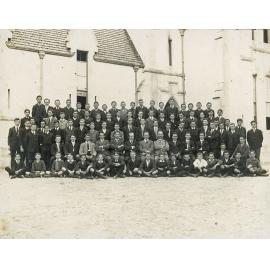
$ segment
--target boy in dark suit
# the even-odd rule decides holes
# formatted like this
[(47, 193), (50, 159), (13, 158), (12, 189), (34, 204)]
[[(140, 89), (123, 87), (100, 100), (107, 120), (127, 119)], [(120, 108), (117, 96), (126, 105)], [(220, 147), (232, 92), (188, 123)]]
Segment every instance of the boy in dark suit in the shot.
[(183, 176), (182, 168), (180, 162), (177, 158), (177, 156), (173, 153), (172, 152), (170, 159), (168, 163), (168, 171), (170, 176)]
[(124, 171), (125, 163), (123, 158), (121, 158), (117, 151), (116, 151), (112, 157), (110, 163), (110, 175), (115, 179), (119, 177), (122, 178), (124, 178)]
[(163, 177), (170, 175), (170, 173), (167, 161), (165, 160), (165, 156), (162, 152), (159, 156), (159, 157), (156, 162), (156, 165), (157, 175)]
[(65, 163), (64, 164), (63, 168), (62, 168), (64, 176), (70, 177), (74, 177), (75, 175), (75, 169), (76, 163), (74, 159), (72, 154), (70, 153), (67, 154), (67, 159)]
[(25, 109), (24, 112), (25, 116), (21, 119), (21, 126), (20, 124), (21, 128), (25, 128), (25, 123), (26, 121), (30, 121), (31, 117), (30, 116), (30, 110), (29, 109)]
[(130, 156), (129, 158), (126, 162), (126, 175), (128, 176), (132, 176), (139, 177), (141, 176), (141, 172), (139, 168), (141, 163), (141, 161), (139, 157), (137, 157), (136, 153), (133, 151), (130, 152)]
[(51, 152), (51, 146), (53, 143), (53, 136), (49, 131), (49, 127), (47, 126), (45, 126), (45, 131), (40, 136), (40, 144), (41, 154), (44, 162), (45, 162), (46, 168), (49, 172), (50, 168)]
[(65, 146), (65, 155), (67, 158), (68, 154), (71, 154), (72, 155), (74, 160), (77, 161), (78, 161), (80, 157), (79, 155), (80, 143), (79, 145), (76, 141), (76, 137), (73, 135), (71, 135), (70, 140), (70, 142), (66, 143)]
[(35, 120), (36, 125), (40, 126), (40, 121), (44, 118), (46, 117), (46, 112), (44, 104), (42, 104), (42, 96), (38, 95), (36, 98), (37, 102), (32, 108), (32, 116)]
[(11, 160), (11, 161), (14, 160), (16, 154), (20, 154), (22, 149), (22, 145), (20, 133), (21, 132), (20, 127), (20, 120), (19, 118), (15, 118), (14, 121), (14, 127), (12, 127), (9, 129), (8, 138), (8, 145), (10, 150)]
[(225, 150), (224, 155), (225, 156), (221, 159), (222, 163), (220, 162), (221, 163), (220, 167), (221, 175), (224, 177), (231, 176), (233, 173), (233, 169), (234, 163), (232, 159), (230, 159), (230, 156), (229, 151)]
[(26, 171), (26, 169), (24, 163), (21, 159), (21, 158), (20, 154), (16, 154), (14, 160), (11, 161), (11, 167), (6, 167), (5, 169), (9, 174), (10, 178), (13, 179), (17, 177), (19, 178), (23, 178)]
[(236, 131), (239, 135), (240, 138), (241, 136), (245, 138), (246, 140), (246, 128), (242, 126), (243, 122), (244, 121), (240, 118), (238, 119), (237, 120), (237, 127), (235, 129)]
[(263, 139), (263, 134), (261, 130), (257, 129), (257, 125), (255, 121), (251, 121), (251, 123), (252, 129), (247, 132), (247, 141), (249, 145), (250, 149), (255, 151), (256, 158), (259, 160), (260, 160), (260, 155)]
[(93, 172), (95, 177), (104, 179), (108, 178), (106, 177), (108, 166), (107, 162), (104, 159), (104, 158), (103, 154), (99, 154), (98, 153), (97, 158), (93, 165), (93, 168), (89, 168), (91, 169), (89, 170)]
[(143, 176), (148, 177), (157, 177), (157, 171), (155, 165), (155, 163), (153, 159), (151, 159), (151, 157), (150, 153), (146, 153), (145, 159), (141, 162), (140, 167), (140, 171), (141, 171)]

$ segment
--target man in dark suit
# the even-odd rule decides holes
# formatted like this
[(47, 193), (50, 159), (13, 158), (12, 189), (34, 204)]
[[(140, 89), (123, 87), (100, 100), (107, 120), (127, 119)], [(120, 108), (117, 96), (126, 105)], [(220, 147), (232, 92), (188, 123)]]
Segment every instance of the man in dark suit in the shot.
[(75, 133), (76, 141), (80, 144), (84, 142), (85, 140), (85, 135), (87, 134), (88, 130), (85, 126), (85, 121), (84, 119), (80, 119), (80, 124), (79, 122), (80, 126), (77, 128), (75, 128)]
[(30, 121), (31, 119), (30, 114), (30, 110), (29, 109), (25, 109), (24, 112), (25, 115), (22, 119), (21, 117), (20, 127), (23, 128), (25, 127), (25, 123), (26, 121)]
[(209, 116), (209, 112), (212, 111), (213, 113), (213, 117), (215, 117), (214, 114), (214, 110), (212, 108), (212, 103), (211, 102), (207, 102), (206, 107), (207, 107), (205, 111), (204, 110), (205, 118), (208, 118)]
[(170, 115), (173, 114), (175, 115), (175, 119), (177, 119), (178, 115), (178, 108), (176, 107), (174, 99), (170, 99), (169, 101), (169, 105), (165, 108), (165, 117), (168, 121), (170, 119)]
[(10, 150), (11, 160), (11, 161), (14, 160), (16, 154), (20, 154), (22, 149), (21, 134), (20, 136), (21, 131), (20, 126), (20, 120), (19, 118), (15, 118), (14, 121), (14, 127), (12, 127), (9, 129), (8, 138), (8, 145)]
[(101, 130), (100, 128), (99, 133), (103, 133), (104, 135), (104, 139), (109, 141), (110, 139), (112, 129), (111, 131), (107, 126), (107, 122), (105, 121), (103, 121), (101, 125)]
[(125, 152), (125, 156), (127, 159), (130, 155), (131, 150), (132, 151), (136, 153), (137, 155), (139, 152), (139, 143), (135, 140), (135, 136), (133, 132), (131, 132), (128, 134), (128, 138), (127, 141), (126, 141), (124, 146)]
[(54, 160), (55, 158), (56, 153), (60, 153), (62, 158), (63, 156), (64, 158), (65, 153), (65, 149), (64, 145), (61, 141), (61, 136), (57, 135), (55, 139), (55, 144), (54, 142), (51, 146), (51, 160)]
[(190, 126), (189, 131), (191, 135), (191, 139), (193, 142), (197, 142), (199, 139), (199, 130), (196, 126), (195, 120), (194, 122), (193, 120), (190, 124)]
[(38, 126), (40, 125), (40, 121), (45, 117), (46, 117), (46, 113), (44, 104), (42, 104), (42, 98), (39, 94), (36, 98), (37, 102), (32, 108), (32, 116), (35, 120), (35, 122)]
[(50, 110), (52, 113), (53, 111), (54, 110), (52, 106), (50, 106), (50, 99), (46, 98), (44, 100), (45, 113), (45, 117), (48, 117), (48, 111)]
[(164, 103), (163, 102), (159, 102), (159, 108), (157, 110), (157, 118), (159, 118), (160, 114), (163, 113), (165, 115)]
[(99, 113), (101, 116), (102, 114), (102, 110), (99, 109), (99, 104), (96, 100), (93, 105), (95, 107), (93, 108), (95, 109), (91, 110), (90, 116), (95, 122), (96, 118), (96, 114)]
[(219, 143), (219, 134), (217, 130), (215, 128), (215, 123), (211, 121), (209, 130), (207, 132), (205, 137), (208, 143), (209, 147), (209, 151), (215, 153), (216, 149), (217, 150)]
[(242, 126), (243, 122), (243, 120), (239, 118), (238, 120), (237, 118), (237, 127), (235, 129), (236, 131), (239, 135), (239, 137), (244, 137), (246, 140), (246, 128)]
[(73, 116), (74, 109), (71, 107), (71, 101), (72, 100), (68, 99), (66, 101), (66, 107), (63, 108), (63, 113), (64, 111), (66, 120), (68, 120), (72, 118)]
[(194, 154), (196, 150), (194, 142), (191, 140), (191, 136), (189, 132), (187, 131), (185, 135), (185, 139), (181, 144), (181, 153), (188, 153), (192, 158), (192, 159), (194, 158)]
[(144, 104), (143, 99), (139, 99), (139, 106), (136, 107), (135, 112), (135, 118), (138, 118), (139, 112), (140, 111), (144, 112), (143, 113), (142, 117), (145, 119), (149, 118), (148, 117), (148, 109), (142, 104)]
[(53, 142), (54, 142), (57, 135), (60, 135), (61, 136), (61, 140), (64, 141), (65, 135), (65, 131), (62, 129), (60, 129), (59, 124), (59, 123), (57, 120), (54, 124), (54, 128), (52, 130), (51, 128), (51, 133), (53, 136)]
[(70, 142), (67, 142), (65, 145), (65, 149), (64, 147), (65, 153), (66, 158), (68, 154), (71, 154), (72, 155), (74, 160), (77, 161), (79, 160), (79, 154), (80, 144), (76, 142), (76, 137), (73, 135), (71, 135), (70, 140)]
[(36, 129), (37, 128), (36, 125), (32, 125), (31, 127), (31, 131), (26, 134), (25, 139), (25, 143), (26, 161), (26, 166), (28, 171), (31, 171), (32, 162), (33, 162), (35, 158), (35, 154), (40, 151), (40, 138), (38, 133)]
[(209, 145), (207, 141), (207, 139), (206, 141), (203, 133), (200, 133), (199, 138), (199, 140), (195, 142), (196, 152), (196, 153), (201, 152), (203, 153), (204, 159), (209, 151)]
[(178, 137), (178, 141), (182, 142), (181, 143), (185, 141), (185, 135), (187, 131), (184, 127), (185, 123), (184, 125), (184, 122), (180, 122), (178, 127), (177, 130), (173, 131), (176, 132)]
[(236, 124), (232, 123), (230, 125), (230, 131), (228, 131), (227, 136), (227, 148), (229, 152), (229, 153), (231, 157), (235, 149), (236, 148), (240, 141), (239, 140), (239, 135), (235, 130), (235, 125)]
[(139, 141), (143, 140), (144, 136), (144, 132), (148, 132), (150, 136), (151, 131), (150, 133), (150, 131), (147, 127), (145, 123), (145, 119), (142, 118), (140, 122), (140, 124), (137, 128), (137, 132), (136, 136), (138, 137), (134, 138), (138, 141)]
[(132, 118), (128, 118), (127, 121), (127, 125), (122, 128), (122, 130), (124, 133), (124, 140), (127, 141), (129, 137), (129, 133), (132, 133), (130, 132), (134, 133), (135, 138), (137, 138), (137, 129), (133, 124), (133, 120)]
[(247, 141), (249, 145), (250, 149), (255, 151), (256, 158), (259, 160), (260, 160), (260, 155), (263, 139), (263, 134), (261, 130), (257, 129), (257, 125), (255, 121), (251, 121), (251, 123), (252, 129), (247, 132)]
[(221, 143), (225, 143), (227, 146), (227, 132), (224, 127), (224, 125), (225, 124), (221, 123), (219, 125), (219, 131), (218, 129), (219, 137), (219, 146)]
[(177, 159), (180, 159), (181, 155), (181, 144), (179, 140), (178, 139), (177, 133), (174, 132), (172, 135), (172, 141), (169, 142), (169, 155), (175, 155)]
[(49, 172), (50, 168), (51, 152), (50, 150), (51, 146), (53, 143), (53, 135), (49, 132), (49, 128), (46, 124), (44, 132), (40, 134), (40, 143), (41, 155), (44, 162), (46, 166), (46, 168)]
[(61, 100), (57, 99), (55, 101), (55, 107), (53, 109), (53, 113), (55, 117), (59, 120), (60, 118), (60, 113), (64, 111), (63, 110), (60, 106), (60, 101)]

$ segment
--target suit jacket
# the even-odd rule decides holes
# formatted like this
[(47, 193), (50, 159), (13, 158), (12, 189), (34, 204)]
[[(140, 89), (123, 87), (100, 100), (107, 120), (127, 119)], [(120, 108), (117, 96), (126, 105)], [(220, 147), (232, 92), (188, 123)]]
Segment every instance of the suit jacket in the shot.
[(181, 142), (185, 141), (185, 137), (186, 131), (185, 129), (181, 130), (179, 128), (174, 131), (176, 132), (178, 136), (178, 140)]
[(195, 145), (193, 141), (190, 141), (189, 144), (186, 142), (186, 139), (185, 141), (181, 143), (181, 153), (186, 153), (193, 154), (195, 150), (196, 150)]
[(194, 116), (199, 120), (200, 116), (200, 113), (205, 111), (201, 109), (201, 110), (196, 109), (195, 112)]
[(96, 156), (96, 154), (95, 143), (94, 143), (90, 141), (89, 144), (89, 149), (87, 143), (85, 143), (87, 142), (81, 143), (79, 150), (79, 154), (81, 155), (85, 154), (86, 155), (90, 155), (88, 154), (95, 156)]
[(173, 141), (170, 141), (169, 144), (169, 153), (172, 154), (172, 153), (175, 154), (181, 153), (181, 145), (180, 141), (177, 140), (175, 144)]
[(127, 167), (127, 171), (132, 171), (136, 168), (139, 168), (141, 163), (141, 162), (140, 158), (136, 157), (135, 158), (134, 162), (131, 158), (128, 159), (126, 163)]
[(207, 140), (204, 139), (203, 143), (202, 144), (200, 140), (195, 143), (196, 151), (198, 152), (200, 151), (204, 153), (209, 151), (209, 146)]
[(165, 110), (165, 118), (169, 120), (169, 118), (170, 114), (174, 114), (176, 119), (177, 119), (178, 115), (178, 109), (175, 105), (174, 107), (167, 106)]
[(221, 134), (221, 130), (218, 131), (219, 137), (219, 147), (221, 143), (225, 143), (227, 146), (227, 136), (228, 132), (224, 129), (222, 133)]
[(88, 129), (85, 127), (82, 128), (84, 129), (80, 129), (80, 127), (76, 128), (75, 129), (76, 142), (78, 142), (80, 144), (84, 142), (85, 140), (85, 136), (88, 132)]
[(199, 129), (195, 128), (196, 129), (189, 129), (189, 131), (191, 135), (191, 139), (193, 142), (197, 142), (199, 139)]
[(64, 131), (64, 142), (66, 143), (70, 142), (70, 138), (72, 135), (76, 136), (76, 131), (74, 130), (76, 130), (73, 126), (72, 129), (68, 128), (65, 130)]
[(59, 147), (60, 151), (58, 149), (56, 143), (55, 143), (51, 145), (51, 154), (53, 157), (57, 154), (56, 153), (60, 152), (62, 157), (63, 156), (65, 155), (65, 148), (63, 143), (60, 143)]
[(63, 111), (65, 114), (65, 119), (69, 120), (70, 119), (74, 116), (73, 115), (74, 109), (71, 107), (67, 108), (69, 107), (65, 107), (64, 106)]
[(95, 130), (100, 131), (100, 130), (102, 127), (102, 122), (104, 121), (101, 120), (99, 121), (94, 121), (95, 126)]
[(128, 126), (123, 127), (122, 130), (124, 134), (124, 139), (126, 142), (129, 138), (129, 132), (133, 132), (134, 134), (134, 138), (137, 138), (137, 134), (138, 130), (136, 126), (135, 128), (134, 124), (133, 126), (129, 128)]
[(73, 156), (75, 160), (76, 155), (79, 155), (79, 151), (80, 145), (79, 143), (75, 142), (74, 147), (71, 142), (69, 142), (65, 144), (65, 155), (68, 155), (70, 152)]
[(210, 109), (207, 109), (204, 111), (205, 117), (206, 118), (210, 117), (209, 116), (209, 111), (212, 111), (213, 113), (213, 117), (215, 117), (214, 110), (212, 109), (208, 110)]
[(39, 141), (39, 136), (37, 132), (36, 131), (34, 135), (32, 132), (28, 132), (25, 137), (25, 150), (28, 152), (35, 153), (39, 152), (40, 148)]
[(153, 119), (151, 119), (148, 117), (145, 122), (145, 124), (149, 130), (153, 128), (154, 122), (154, 121), (157, 119), (153, 117)]
[(53, 136), (53, 142), (55, 142), (55, 139), (57, 135), (61, 136), (61, 141), (63, 142), (65, 138), (65, 131), (59, 128), (57, 129), (53, 128), (52, 130), (51, 128), (51, 132)]
[(51, 147), (53, 143), (53, 135), (51, 133), (45, 134), (47, 133), (43, 133), (41, 134), (40, 135), (40, 147), (42, 152), (50, 152)]
[(245, 127), (243, 127), (239, 128), (238, 125), (235, 129), (236, 131), (239, 135), (239, 137), (244, 137), (246, 140), (246, 131)]
[(60, 114), (63, 110), (63, 108), (59, 107), (54, 107), (53, 109), (53, 113), (56, 118), (59, 119), (60, 119)]
[(137, 141), (133, 140), (132, 144), (130, 140), (129, 140), (127, 141), (126, 141), (124, 146), (125, 150), (125, 154), (126, 156), (130, 156), (130, 152), (133, 151), (137, 153), (139, 152), (139, 145)]
[(223, 117), (218, 117), (218, 116), (214, 118), (214, 121), (219, 121), (219, 123), (223, 123), (224, 124), (225, 122), (225, 118)]
[(255, 133), (253, 130), (249, 130), (247, 133), (247, 141), (251, 149), (256, 149), (262, 147), (263, 138), (263, 134), (261, 130), (257, 129), (256, 128)]
[(99, 132), (95, 130), (89, 130), (87, 134), (90, 136), (90, 141), (94, 143), (98, 140), (99, 136)]
[(232, 133), (230, 130), (227, 135), (227, 148), (230, 150), (234, 151), (239, 142), (239, 134), (236, 132)]
[(154, 160), (151, 159), (149, 162), (148, 167), (147, 164), (146, 159), (145, 159), (141, 162), (140, 167), (140, 169), (143, 171), (148, 172), (152, 172), (156, 169)]
[(44, 118), (44, 120), (46, 124), (47, 125), (48, 125), (50, 130), (54, 128), (54, 124), (57, 120), (57, 118), (55, 117), (51, 117), (53, 118)]
[(13, 127), (9, 129), (8, 138), (8, 144), (11, 150), (15, 150), (19, 148), (22, 144), (21, 139), (21, 134), (20, 136), (21, 130), (18, 126), (18, 131), (17, 133), (15, 127)]
[(111, 130), (107, 128), (105, 129), (107, 130), (104, 130), (100, 129), (99, 131), (99, 135), (100, 137), (100, 133), (103, 132), (104, 134), (104, 139), (109, 141), (111, 137)]
[(97, 109), (93, 109), (92, 111), (91, 109), (90, 116), (93, 120), (94, 118), (94, 122), (96, 119), (96, 115), (98, 112), (101, 116), (102, 114), (102, 110), (99, 109), (95, 110)]
[(164, 121), (161, 121), (161, 119), (158, 119), (158, 125), (160, 129), (164, 131), (165, 129), (166, 124), (166, 120), (164, 118)]
[(20, 137), (21, 143), (22, 145), (24, 150), (26, 151), (25, 138), (27, 133), (31, 132), (30, 127), (29, 129), (23, 128), (21, 128)]
[(148, 110), (144, 105), (143, 107), (137, 106), (135, 110), (135, 118), (138, 118), (138, 114), (140, 110), (141, 111), (143, 112), (143, 117), (145, 120), (148, 116)]
[(44, 104), (45, 112), (45, 116), (43, 117), (48, 117), (48, 112), (50, 109), (53, 113), (54, 109), (52, 106), (50, 106), (46, 107)]
[(21, 126), (21, 128), (25, 128), (25, 123), (26, 121), (30, 121), (31, 117), (29, 116), (30, 117), (25, 117), (21, 118), (20, 128)]
[(197, 126), (198, 121), (197, 118), (193, 117), (195, 118), (192, 119), (189, 117), (185, 119), (185, 122), (186, 128), (190, 129), (190, 126), (191, 122), (195, 122)]
[(117, 152), (121, 154), (123, 153), (124, 149), (124, 140), (125, 139), (121, 138), (117, 141), (115, 138), (111, 140), (111, 148), (112, 150)]
[(139, 143), (139, 148), (140, 152), (144, 154), (144, 153), (149, 152), (151, 154), (153, 154), (154, 150), (154, 145), (153, 141), (149, 140), (146, 142), (145, 140), (141, 140)]
[(104, 155), (108, 155), (111, 153), (109, 152), (110, 146), (110, 142), (107, 140), (102, 140), (104, 141), (98, 140), (95, 144), (95, 148), (97, 153), (100, 153)]
[(137, 129), (137, 133), (136, 140), (139, 141), (143, 140), (144, 138), (143, 136), (144, 132), (148, 131), (150, 136), (151, 134), (150, 135), (151, 131), (147, 128), (146, 124), (142, 129), (142, 127), (140, 124)]
[(208, 142), (209, 146), (209, 150), (212, 151), (216, 150), (218, 148), (219, 144), (219, 134), (217, 130), (214, 130), (212, 133), (210, 129), (209, 129), (206, 134), (206, 138), (205, 138)]
[(43, 119), (45, 116), (46, 118), (46, 113), (44, 104), (39, 104), (41, 105), (35, 104), (32, 108), (32, 117), (39, 121)]
[(205, 130), (203, 126), (199, 129), (199, 134), (202, 133), (204, 133), (204, 135), (206, 138), (209, 130), (210, 130), (208, 126), (206, 130)]

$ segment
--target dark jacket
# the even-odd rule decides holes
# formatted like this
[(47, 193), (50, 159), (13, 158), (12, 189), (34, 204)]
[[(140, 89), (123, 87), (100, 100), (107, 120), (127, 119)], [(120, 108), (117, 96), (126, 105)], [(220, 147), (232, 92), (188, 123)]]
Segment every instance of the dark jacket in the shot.
[(13, 127), (9, 129), (8, 138), (8, 144), (11, 150), (20, 148), (20, 146), (22, 145), (21, 138), (21, 134), (20, 136), (21, 130), (18, 126), (18, 131), (17, 133), (15, 127)]
[(247, 141), (251, 149), (258, 149), (258, 148), (262, 147), (263, 138), (263, 134), (261, 130), (257, 129), (256, 128), (255, 133), (253, 130), (249, 130), (247, 133)]
[(32, 132), (28, 132), (25, 137), (25, 150), (28, 152), (35, 153), (39, 152), (40, 148), (39, 141), (39, 136), (37, 131), (34, 135)]

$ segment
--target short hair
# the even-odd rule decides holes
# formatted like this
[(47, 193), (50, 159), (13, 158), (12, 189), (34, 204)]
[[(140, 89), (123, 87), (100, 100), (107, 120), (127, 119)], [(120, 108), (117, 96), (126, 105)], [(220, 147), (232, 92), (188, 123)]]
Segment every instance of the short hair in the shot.
[(256, 121), (254, 120), (253, 120), (249, 123), (251, 124), (255, 123), (256, 125)]
[(253, 150), (250, 150), (250, 153), (253, 153), (251, 152), (255, 153), (255, 150), (251, 149)]
[(229, 154), (229, 152), (230, 151), (226, 150), (225, 149), (224, 154), (227, 153)]
[(209, 156), (211, 155), (215, 155), (214, 154), (213, 152), (209, 152)]
[(35, 157), (39, 155), (40, 156), (42, 155), (38, 152), (35, 154)]
[(17, 117), (13, 120), (15, 121), (13, 122), (18, 121), (21, 119)]
[(242, 122), (244, 121), (240, 118), (239, 119), (238, 117), (237, 122), (241, 121)]
[(41, 98), (43, 97), (41, 95), (37, 95), (36, 98), (36, 99)]
[(222, 109), (218, 109), (218, 112), (223, 112), (223, 110)]
[(24, 113), (29, 112), (30, 114), (30, 110), (29, 109), (25, 109), (24, 112)]

